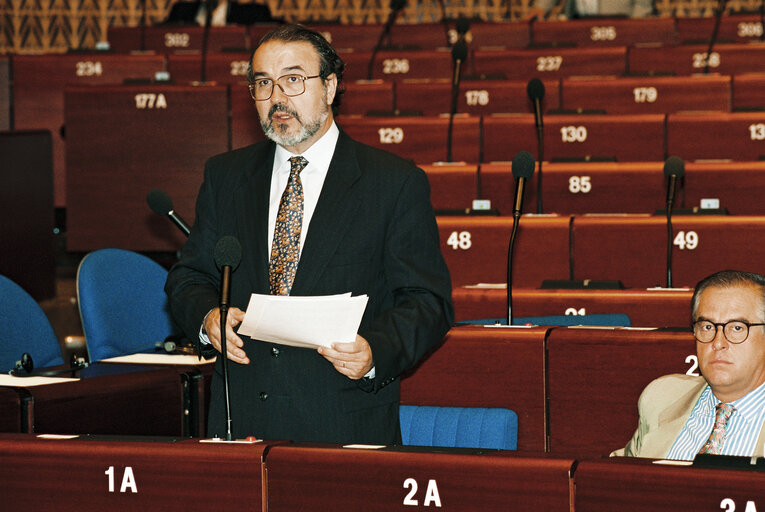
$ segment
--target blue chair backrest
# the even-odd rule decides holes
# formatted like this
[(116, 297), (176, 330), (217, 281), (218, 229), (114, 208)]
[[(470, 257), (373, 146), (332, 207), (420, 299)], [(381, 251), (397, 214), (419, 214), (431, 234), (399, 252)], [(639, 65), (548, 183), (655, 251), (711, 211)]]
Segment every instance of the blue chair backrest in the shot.
[[(610, 313), (606, 314), (568, 315), (534, 316), (528, 317), (513, 317), (513, 325), (523, 325), (528, 324), (550, 326), (571, 326), (575, 325), (594, 326), (612, 326), (631, 327), (631, 321), (628, 315), (620, 313)], [(459, 321), (456, 325), (480, 325), (507, 324), (507, 318), (488, 318), (473, 320)]]
[(403, 445), (475, 448), (512, 450), (517, 449), (517, 436), (518, 422), (516, 413), (512, 410), (501, 408), (456, 407), (400, 405), (400, 420)]
[(178, 331), (173, 324), (169, 311), (168, 300), (163, 288), (168, 273), (162, 266), (144, 255), (131, 251), (110, 248), (97, 250), (86, 255), (80, 263), (77, 274), (77, 293), (81, 319), (90, 361), (95, 361), (128, 354), (151, 351), (168, 336)]
[(40, 368), (64, 364), (60, 345), (54, 330), (44, 312), (37, 302), (24, 290), (16, 283), (4, 276), (0, 275), (0, 325), (2, 329), (0, 336), (0, 373), (4, 373), (13, 368), (24, 352), (28, 352), (31, 356), (35, 367)]

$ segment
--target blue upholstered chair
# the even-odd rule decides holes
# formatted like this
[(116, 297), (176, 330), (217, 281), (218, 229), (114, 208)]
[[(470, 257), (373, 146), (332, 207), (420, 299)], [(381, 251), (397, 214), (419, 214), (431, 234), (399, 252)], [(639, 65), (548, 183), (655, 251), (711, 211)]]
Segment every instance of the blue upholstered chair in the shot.
[(2, 334), (0, 334), (0, 372), (7, 372), (13, 368), (25, 351), (31, 355), (35, 367), (39, 368), (64, 364), (60, 345), (53, 328), (44, 312), (33, 298), (16, 283), (4, 276), (0, 275), (0, 325), (2, 325)]
[(515, 450), (517, 446), (517, 434), (518, 422), (516, 413), (508, 409), (500, 408), (454, 407), (401, 405), (399, 410), (403, 445), (497, 449)]
[(76, 283), (80, 314), (90, 362), (123, 355), (151, 351), (170, 335), (179, 331), (173, 324), (168, 307), (168, 300), (163, 288), (168, 273), (162, 266), (144, 255), (131, 251), (110, 248), (93, 251), (85, 256), (78, 267)]

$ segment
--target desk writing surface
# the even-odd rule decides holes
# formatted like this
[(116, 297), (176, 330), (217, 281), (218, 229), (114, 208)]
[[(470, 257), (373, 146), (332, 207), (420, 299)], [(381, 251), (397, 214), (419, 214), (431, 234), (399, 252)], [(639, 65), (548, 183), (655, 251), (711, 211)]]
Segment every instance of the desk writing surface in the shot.
[(575, 77), (562, 80), (561, 91), (561, 108), (566, 109), (603, 110), (608, 114), (649, 114), (666, 113), (686, 110), (731, 111), (731, 77), (715, 75), (696, 75), (677, 77), (666, 76), (624, 77)]
[[(561, 315), (570, 314), (594, 314), (623, 313), (629, 316), (632, 326), (643, 327), (687, 326), (690, 318), (690, 302), (693, 290), (654, 290), (642, 289), (608, 290), (584, 289), (579, 290), (515, 288), (513, 292), (513, 309), (515, 317)], [(456, 321), (502, 317), (506, 314), (507, 288), (496, 289), (467, 287), (454, 288), (452, 293)]]
[[(162, 54), (177, 52), (201, 51), (203, 42), (204, 27), (195, 25), (156, 25), (145, 27), (145, 50), (152, 51)], [(230, 25), (223, 27), (210, 27), (207, 45), (208, 51), (217, 52), (227, 48), (244, 48), (248, 46), (246, 27)], [(107, 37), (111, 50), (118, 53), (125, 53), (141, 49), (141, 40), (140, 27), (109, 27)]]
[(573, 459), (518, 454), (504, 451), (476, 455), (457, 453), (386, 449), (373, 450), (297, 445), (273, 446), (266, 455), (269, 512), (314, 510), (319, 502), (325, 510), (352, 510), (383, 511), (415, 509), (465, 511), (488, 510), (539, 510), (569, 512), (571, 499), (570, 475)]
[[(665, 216), (576, 216), (573, 223), (574, 279), (619, 280), (628, 288), (666, 286), (667, 229)], [(765, 217), (700, 215), (702, 216), (673, 216), (673, 287), (693, 287), (703, 278), (719, 270), (729, 268), (762, 273), (765, 259), (765, 248), (762, 244), (741, 242), (761, 239), (765, 234)]]
[(68, 130), (67, 165), (68, 169), (67, 188), (72, 200), (67, 209), (67, 249), (75, 251), (86, 251), (108, 246), (141, 251), (172, 251), (180, 249), (185, 241), (181, 232), (167, 219), (153, 212), (146, 204), (146, 195), (153, 188), (163, 189), (173, 201), (175, 211), (191, 225), (194, 220), (194, 205), (203, 176), (204, 163), (208, 158), (229, 149), (228, 124), (228, 97), (226, 86), (182, 86), (149, 84), (145, 85), (88, 87), (70, 88), (66, 93), (66, 115)]
[(641, 392), (652, 380), (666, 374), (690, 372), (698, 376), (695, 342), (689, 328), (682, 332), (672, 332), (623, 329), (557, 328), (551, 331), (547, 339), (547, 372), (550, 449), (552, 453), (572, 453), (604, 456), (616, 449), (625, 447), (638, 425), (637, 403)]
[(750, 161), (759, 160), (765, 157), (765, 112), (747, 112), (725, 113), (717, 112), (713, 113), (681, 113), (669, 114), (667, 118), (667, 153), (678, 156), (686, 160), (717, 159), (726, 159), (742, 161)]
[[(441, 250), (451, 274), (453, 287), (481, 282), (507, 282), (508, 246), (513, 224), (513, 217), (437, 217)], [(544, 279), (569, 279), (569, 216), (538, 217), (522, 216), (516, 236), (513, 258), (513, 282), (516, 287), (539, 287)]]
[(440, 346), (433, 350), (411, 371), (407, 372), (401, 381), (401, 403), (415, 405), (455, 406), (464, 407), (500, 407), (514, 410), (518, 416), (518, 450), (544, 450), (545, 438), (544, 339), (548, 329), (544, 327), (515, 327), (459, 326), (451, 329)]
[(576, 487), (575, 508), (577, 512), (600, 512), (604, 510), (674, 512), (679, 510), (739, 512), (761, 510), (765, 501), (765, 472), (755, 471), (699, 468), (684, 466), (654, 464), (651, 459), (616, 459), (590, 460), (579, 461), (574, 478)]
[[(209, 53), (206, 57), (206, 80), (216, 82), (220, 84), (228, 84), (232, 86), (241, 86), (245, 95), (249, 96), (246, 85), (248, 80), (247, 75), (250, 53), (246, 51), (239, 52)], [(198, 54), (169, 54), (167, 58), (167, 67), (172, 81), (177, 84), (184, 84), (195, 81), (201, 81), (202, 65), (202, 56)]]
[(472, 62), (472, 73), (479, 75), (491, 75), (502, 76), (507, 79), (528, 80), (530, 76), (536, 76), (542, 79), (581, 75), (622, 75), (626, 70), (626, 47), (618, 46), (603, 48), (542, 48), (520, 49), (480, 49), (474, 51)]
[(674, 21), (672, 18), (652, 18), (640, 19), (618, 18), (583, 18), (576, 19), (545, 21), (538, 21), (533, 24), (533, 41), (537, 44), (573, 44), (577, 46), (630, 46), (635, 44), (657, 42), (668, 44), (676, 41)]
[(59, 55), (12, 55), (14, 130), (48, 129), (53, 137), (54, 187), (54, 204), (57, 208), (66, 206), (65, 140), (62, 131), (65, 123), (64, 112), (64, 90), (67, 85), (118, 84), (127, 79), (152, 79), (157, 71), (164, 71), (164, 58), (159, 55), (122, 55), (98, 53), (79, 53)]
[(118, 437), (108, 440), (81, 438), (62, 440), (40, 439), (33, 435), (1, 434), (0, 439), (0, 493), (5, 501), (22, 504), (30, 510), (80, 511), (85, 512), (152, 510), (175, 511), (202, 510), (220, 510), (223, 502), (230, 509), (262, 511), (262, 473), (261, 456), (268, 443), (242, 444), (217, 444), (167, 438), (137, 440), (133, 438), (122, 440)]
[(753, 42), (744, 44), (717, 44), (713, 49), (711, 58), (707, 59), (708, 44), (701, 44), (670, 46), (657, 45), (653, 46), (641, 46), (631, 47), (628, 53), (628, 69), (630, 73), (640, 74), (647, 73), (669, 73), (677, 75), (689, 75), (697, 73), (704, 73), (708, 59), (710, 73), (718, 73), (724, 75), (761, 71), (765, 71), (765, 43)]

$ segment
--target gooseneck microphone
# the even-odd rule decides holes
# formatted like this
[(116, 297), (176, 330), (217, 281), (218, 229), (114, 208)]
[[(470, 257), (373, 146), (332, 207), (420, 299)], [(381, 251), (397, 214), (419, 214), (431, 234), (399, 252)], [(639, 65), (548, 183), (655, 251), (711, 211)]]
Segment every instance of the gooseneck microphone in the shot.
[(452, 154), (453, 136), (453, 123), (457, 108), (457, 104), (459, 93), (459, 88), (461, 77), (462, 64), (466, 61), (468, 53), (467, 44), (462, 40), (458, 40), (452, 48), (453, 70), (453, 74), (451, 92), (451, 100), (449, 118), (447, 140), (447, 153), (446, 162), (453, 162)]
[(667, 266), (666, 270), (667, 280), (667, 288), (672, 288), (672, 268), (673, 228), (671, 221), (672, 209), (675, 195), (675, 191), (678, 179), (684, 177), (684, 161), (680, 158), (676, 156), (670, 156), (666, 161), (664, 167), (664, 174), (668, 181), (666, 205), (667, 227)]
[(514, 205), (513, 210), (513, 224), (508, 251), (507, 282), (507, 325), (512, 325), (512, 286), (513, 264), (513, 251), (519, 223), (522, 212), (524, 193), (527, 179), (530, 179), (534, 172), (535, 163), (533, 157), (529, 152), (521, 151), (513, 158), (512, 165), (512, 171), (513, 175), (516, 180), (516, 188)]
[(406, 6), (406, 0), (390, 0), (389, 9), (390, 7), (390, 13), (377, 42), (372, 52), (368, 67), (367, 79), (371, 80), (373, 77), (374, 62), (377, 54), (382, 47), (385, 39), (389, 34), (394, 23), (401, 10)]
[(535, 117), (535, 123), (538, 146), (538, 153), (537, 158), (539, 167), (537, 177), (537, 214), (543, 213), (542, 198), (542, 163), (544, 159), (544, 143), (543, 114), (541, 106), (541, 102), (545, 94), (545, 88), (543, 82), (537, 78), (532, 78), (527, 85), (527, 94), (533, 105)]
[(164, 216), (168, 216), (173, 223), (188, 237), (190, 233), (190, 229), (188, 225), (174, 210), (172, 201), (166, 193), (160, 189), (151, 189), (147, 195), (147, 202), (152, 210), (159, 215)]
[(226, 429), (227, 427), (226, 440), (232, 440), (230, 403), (227, 364), (227, 352), (226, 335), (227, 315), (229, 306), (230, 296), (231, 273), (237, 268), (241, 260), (242, 250), (238, 239), (232, 236), (221, 237), (215, 246), (214, 255), (215, 262), (221, 273), (220, 312), (221, 347), (222, 370), (224, 383), (225, 395)]
[(711, 58), (713, 49), (717, 41), (721, 19), (726, 8), (727, 0), (718, 0), (718, 3), (715, 14), (715, 20), (713, 29), (706, 55), (706, 60), (704, 70), (704, 74), (708, 74), (709, 72)]

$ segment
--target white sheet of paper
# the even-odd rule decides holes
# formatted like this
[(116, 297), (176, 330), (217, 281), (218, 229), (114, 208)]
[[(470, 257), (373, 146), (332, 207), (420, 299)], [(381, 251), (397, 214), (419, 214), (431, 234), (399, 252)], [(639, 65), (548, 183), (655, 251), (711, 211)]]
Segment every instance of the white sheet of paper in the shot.
[(79, 380), (78, 378), (40, 377), (17, 377), (9, 375), (4, 375), (0, 374), (0, 386), (21, 387), (29, 387), (69, 382), (75, 382)]
[(368, 299), (366, 295), (354, 297), (348, 294), (325, 296), (280, 296), (252, 294), (246, 311), (244, 320), (238, 329), (238, 333), (259, 340), (299, 347), (315, 349), (320, 346), (329, 347), (332, 343), (354, 342)]
[(216, 358), (208, 359), (204, 359), (200, 360), (197, 355), (189, 354), (162, 354), (138, 353), (123, 356), (119, 356), (102, 360), (99, 362), (120, 363), (145, 364), (187, 365), (201, 365), (214, 363)]

